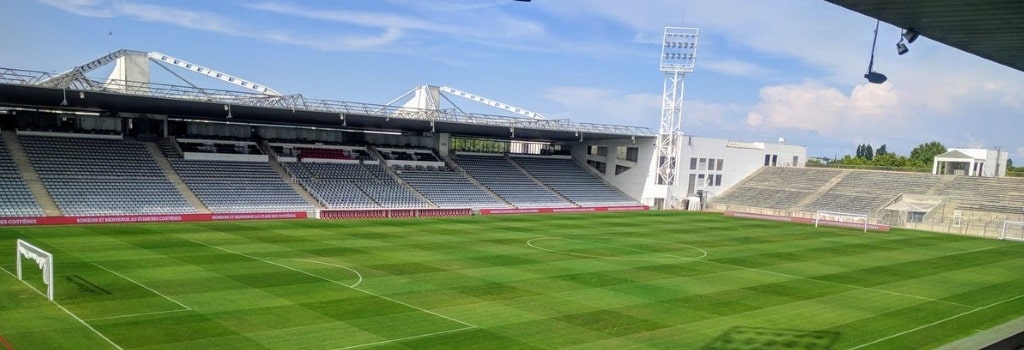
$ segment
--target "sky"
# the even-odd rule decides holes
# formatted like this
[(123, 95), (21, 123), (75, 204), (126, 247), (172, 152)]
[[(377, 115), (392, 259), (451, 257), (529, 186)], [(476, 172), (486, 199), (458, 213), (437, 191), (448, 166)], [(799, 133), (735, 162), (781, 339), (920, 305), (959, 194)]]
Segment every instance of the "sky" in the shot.
[[(300, 93), (307, 97), (384, 104), (423, 84), (453, 87), (541, 113), (549, 119), (658, 128), (664, 75), (658, 68), (664, 26), (701, 28), (695, 72), (686, 75), (682, 128), (684, 134), (744, 141), (785, 142), (808, 146), (808, 155), (831, 157), (854, 153), (858, 144), (887, 145), (888, 151), (906, 155), (917, 145), (936, 140), (949, 147), (987, 147), (1009, 151), (1012, 158), (1024, 160), (1024, 73), (922, 37), (910, 45), (910, 52), (900, 57), (894, 48), (902, 29), (881, 23), (875, 69), (890, 77), (884, 85), (869, 84), (863, 77), (869, 59), (875, 20), (821, 0), (756, 1), (752, 0), (538, 0), (528, 3), (505, 0), (216, 0), (2, 0), (0, 67), (61, 72), (120, 48), (157, 51), (261, 83), (287, 94)], [(473, 112), (500, 113), (488, 107), (454, 99), (458, 106)], [(195, 84), (216, 87), (220, 82), (185, 72)]]

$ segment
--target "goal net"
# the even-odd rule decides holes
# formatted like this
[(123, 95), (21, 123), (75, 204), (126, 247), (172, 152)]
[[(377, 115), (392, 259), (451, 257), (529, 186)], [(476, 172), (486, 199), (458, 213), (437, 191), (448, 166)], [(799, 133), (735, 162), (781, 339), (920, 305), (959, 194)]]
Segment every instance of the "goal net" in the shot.
[(19, 280), (23, 280), (22, 265), (23, 258), (30, 260), (36, 264), (42, 271), (42, 278), (43, 282), (47, 287), (46, 297), (50, 300), (54, 300), (53, 262), (53, 258), (51, 254), (25, 241), (18, 238), (16, 256), (17, 260), (16, 264), (17, 276)]
[(1016, 221), (1004, 221), (1002, 226), (1000, 235), (1000, 239), (1009, 240), (1013, 240), (1024, 241), (1024, 222)]
[(814, 221), (815, 227), (824, 226), (830, 226), (845, 227), (863, 229), (864, 233), (868, 231), (869, 223), (869, 215), (838, 212), (828, 211), (817, 211), (815, 214)]

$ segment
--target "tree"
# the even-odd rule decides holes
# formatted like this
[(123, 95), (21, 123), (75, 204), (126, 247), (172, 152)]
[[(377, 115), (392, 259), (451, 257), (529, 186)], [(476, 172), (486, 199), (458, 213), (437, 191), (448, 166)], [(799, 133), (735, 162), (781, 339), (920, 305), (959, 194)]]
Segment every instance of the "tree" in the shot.
[(872, 161), (872, 164), (876, 166), (895, 168), (903, 168), (908, 167), (910, 162), (908, 158), (904, 156), (893, 154), (895, 153), (885, 153), (876, 156)]
[(869, 144), (867, 144), (864, 153), (865, 151), (865, 156), (864, 158), (870, 161), (874, 158), (874, 152), (873, 147)]
[(883, 155), (888, 154), (886, 147), (886, 144), (882, 144), (875, 152), (875, 157), (878, 157)]
[(1008, 158), (1006, 163), (1006, 167), (1007, 171), (1009, 171), (1014, 170), (1013, 161), (1012, 159)]
[(918, 146), (913, 149), (910, 154), (910, 160), (918, 166), (924, 166), (926, 167), (931, 165), (935, 156), (942, 154), (947, 152), (947, 148), (941, 143), (937, 141), (934, 141), (925, 143)]

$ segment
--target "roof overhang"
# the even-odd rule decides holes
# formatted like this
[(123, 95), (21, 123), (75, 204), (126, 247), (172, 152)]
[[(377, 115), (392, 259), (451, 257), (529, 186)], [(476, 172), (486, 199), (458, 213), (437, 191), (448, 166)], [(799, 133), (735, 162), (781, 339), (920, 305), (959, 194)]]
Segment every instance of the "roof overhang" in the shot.
[(168, 98), (89, 91), (67, 90), (24, 85), (0, 84), (0, 106), (35, 109), (81, 111), (111, 114), (156, 115), (203, 121), (346, 129), (351, 130), (386, 131), (402, 133), (448, 133), (456, 135), (487, 138), (558, 142), (563, 143), (595, 140), (622, 139), (631, 136), (615, 133), (581, 132), (570, 130), (556, 130), (521, 127), (513, 125), (488, 125), (436, 120), (432, 122), (428, 120), (407, 119), (349, 113), (343, 114), (269, 107), (261, 107), (241, 105), (231, 105), (230, 110), (232, 118), (228, 119), (225, 104), (218, 102), (187, 101)]
[(905, 29), (911, 28), (928, 38), (1024, 72), (1024, 0), (982, 0), (974, 1), (952, 0), (909, 0), (903, 1), (881, 0), (826, 0), (832, 3)]

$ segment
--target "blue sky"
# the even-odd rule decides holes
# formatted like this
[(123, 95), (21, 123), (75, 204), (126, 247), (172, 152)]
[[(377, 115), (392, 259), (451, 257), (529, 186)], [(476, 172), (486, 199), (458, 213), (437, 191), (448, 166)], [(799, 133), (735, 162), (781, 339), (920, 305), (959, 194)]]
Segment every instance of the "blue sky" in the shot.
[[(874, 20), (820, 0), (757, 1), (751, 0), (535, 0), (529, 4), (506, 0), (403, 0), (287, 1), (277, 0), (167, 1), (145, 0), (14, 0), (0, 2), (2, 40), (0, 66), (59, 72), (120, 48), (163, 52), (271, 86), (278, 91), (313, 97), (383, 104), (422, 84), (451, 86), (539, 112), (550, 118), (567, 118), (582, 122), (658, 127), (663, 75), (658, 69), (661, 33), (665, 25), (702, 28), (696, 70), (686, 78), (683, 130), (686, 134), (750, 141), (772, 141), (784, 136), (788, 143), (807, 145), (811, 156), (850, 155), (859, 143), (886, 144), (889, 150), (906, 155), (917, 144), (937, 140), (950, 147), (999, 147), (1024, 161), (1024, 74), (922, 37), (904, 57), (894, 53), (900, 29), (882, 23), (875, 69), (890, 76), (886, 85), (869, 85), (863, 78), (869, 56)], [(497, 111), (458, 101), (460, 107), (489, 114)], [(215, 81), (196, 76), (192, 81), (217, 86)]]

